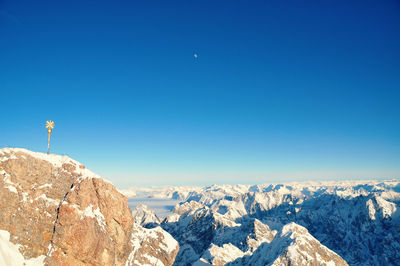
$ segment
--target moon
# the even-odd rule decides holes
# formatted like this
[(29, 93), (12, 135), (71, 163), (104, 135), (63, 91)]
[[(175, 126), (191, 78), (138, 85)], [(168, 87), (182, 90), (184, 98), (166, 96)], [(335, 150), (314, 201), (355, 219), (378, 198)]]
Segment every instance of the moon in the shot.
[(193, 53), (195, 54), (193, 55), (195, 59), (198, 58), (198, 54), (197, 53)]

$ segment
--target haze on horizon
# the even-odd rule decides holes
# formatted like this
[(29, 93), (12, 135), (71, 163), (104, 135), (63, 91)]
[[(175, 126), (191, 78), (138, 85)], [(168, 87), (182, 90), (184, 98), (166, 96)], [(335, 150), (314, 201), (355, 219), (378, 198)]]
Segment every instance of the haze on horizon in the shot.
[(310, 1), (306, 3), (295, 1), (150, 1), (20, 1), (2, 0), (0, 5), (0, 85), (2, 108), (0, 115), (0, 147), (20, 147), (42, 152), (47, 151), (47, 135), (44, 123), (49, 119), (56, 121), (51, 144), (51, 153), (65, 154), (81, 162), (119, 187), (154, 185), (169, 185), (242, 184), (316, 180), (371, 179), (400, 177), (400, 26), (400, 5), (398, 1)]

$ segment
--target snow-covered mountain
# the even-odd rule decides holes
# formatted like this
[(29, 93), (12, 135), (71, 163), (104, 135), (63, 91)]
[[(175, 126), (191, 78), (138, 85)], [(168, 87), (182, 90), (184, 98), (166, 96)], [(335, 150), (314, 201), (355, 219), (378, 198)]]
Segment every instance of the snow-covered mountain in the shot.
[[(278, 184), (244, 185), (216, 185), (205, 187), (168, 187), (156, 188), (154, 193), (157, 198), (166, 198), (179, 197), (183, 202), (174, 207), (174, 212), (161, 222), (161, 226), (179, 242), (180, 249), (174, 265), (186, 265), (190, 264), (203, 265), (207, 264), (222, 265), (231, 263), (235, 265), (258, 265), (255, 261), (262, 261), (262, 265), (343, 265), (347, 263), (354, 265), (397, 265), (400, 260), (400, 180), (376, 181), (368, 181), (313, 182)], [(152, 197), (152, 189), (147, 189), (147, 196)], [(127, 190), (134, 191), (138, 188)]]
[(309, 234), (307, 229), (293, 222), (282, 227), (278, 234), (271, 243), (263, 243), (252, 255), (248, 255), (229, 264), (232, 265), (252, 265), (256, 266), (269, 265), (333, 265), (348, 265), (339, 255), (322, 245), (319, 241)]
[(128, 195), (141, 198), (176, 199), (181, 201), (165, 219), (161, 220), (155, 211), (144, 205), (139, 205), (133, 210), (129, 209), (127, 197), (119, 193), (114, 186), (69, 157), (31, 152), (23, 149), (0, 149), (0, 264), (10, 265), (214, 265), (398, 265), (400, 260), (400, 180), (377, 181), (319, 182), (251, 185), (216, 185), (205, 187), (171, 187), (135, 188), (122, 191)]
[(134, 217), (134, 222), (144, 227), (154, 227), (160, 224), (160, 219), (152, 209), (143, 204), (142, 204), (138, 206), (132, 211), (133, 219)]

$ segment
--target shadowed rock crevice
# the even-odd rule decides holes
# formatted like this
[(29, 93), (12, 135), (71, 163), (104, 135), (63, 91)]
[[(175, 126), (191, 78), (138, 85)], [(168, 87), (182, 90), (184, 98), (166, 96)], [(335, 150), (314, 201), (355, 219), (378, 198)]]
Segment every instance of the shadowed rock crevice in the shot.
[[(51, 253), (53, 249), (54, 235), (56, 231), (56, 227), (58, 223), (60, 211), (60, 208), (65, 201), (67, 197), (70, 192), (74, 187), (74, 183), (72, 183), (69, 191), (67, 191), (62, 200), (59, 204), (56, 211), (56, 218), (54, 222), (52, 234), (51, 241), (51, 245), (48, 254), (45, 256), (49, 256)], [(79, 183), (78, 184), (79, 186)]]

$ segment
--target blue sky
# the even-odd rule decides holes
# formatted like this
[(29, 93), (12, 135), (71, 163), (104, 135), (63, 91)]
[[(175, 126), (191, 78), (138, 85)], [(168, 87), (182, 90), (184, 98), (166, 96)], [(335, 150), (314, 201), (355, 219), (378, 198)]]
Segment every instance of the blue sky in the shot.
[(57, 124), (52, 135), (51, 152), (71, 156), (120, 187), (151, 185), (179, 185), (225, 183), (258, 183), (309, 180), (400, 177), (400, 3), (396, 1), (269, 1), (59, 1), (21, 1), (1, 0), (0, 5), (0, 71), (1, 113), (0, 147), (21, 147), (46, 153), (47, 139), (44, 123), (51, 118)]

